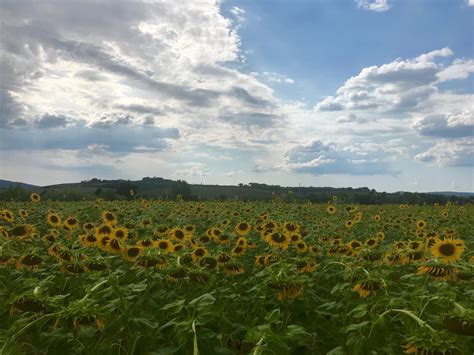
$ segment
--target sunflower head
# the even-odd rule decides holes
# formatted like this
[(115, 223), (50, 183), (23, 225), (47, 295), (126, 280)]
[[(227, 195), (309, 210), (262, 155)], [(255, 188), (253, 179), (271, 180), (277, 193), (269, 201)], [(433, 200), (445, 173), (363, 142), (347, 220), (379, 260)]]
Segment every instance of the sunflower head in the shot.
[(40, 195), (36, 193), (32, 193), (30, 196), (32, 202), (35, 203), (39, 202), (41, 199)]
[(461, 256), (465, 249), (465, 246), (463, 241), (459, 239), (445, 239), (443, 240), (437, 240), (434, 244), (430, 249), (431, 254), (436, 258), (437, 258), (444, 262), (449, 263), (459, 260)]

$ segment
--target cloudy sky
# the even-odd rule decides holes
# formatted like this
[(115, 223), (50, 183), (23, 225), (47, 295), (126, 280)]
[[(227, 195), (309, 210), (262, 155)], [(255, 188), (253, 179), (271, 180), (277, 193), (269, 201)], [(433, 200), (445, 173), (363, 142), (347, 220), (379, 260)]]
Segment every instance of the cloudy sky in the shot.
[(474, 0), (252, 0), (88, 1), (54, 1), (0, 0), (0, 178), (42, 185), (96, 178), (140, 179), (144, 176), (158, 176), (195, 183), (230, 184), (256, 182), (294, 186), (366, 186), (383, 191), (473, 191), (474, 139)]

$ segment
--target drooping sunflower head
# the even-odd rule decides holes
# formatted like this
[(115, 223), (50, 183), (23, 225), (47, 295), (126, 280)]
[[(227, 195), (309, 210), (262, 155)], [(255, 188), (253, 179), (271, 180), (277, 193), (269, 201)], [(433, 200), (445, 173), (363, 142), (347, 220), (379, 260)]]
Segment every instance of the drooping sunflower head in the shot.
[(132, 246), (125, 249), (124, 248), (123, 257), (126, 259), (130, 261), (135, 261), (140, 255), (143, 250), (143, 248), (139, 246)]

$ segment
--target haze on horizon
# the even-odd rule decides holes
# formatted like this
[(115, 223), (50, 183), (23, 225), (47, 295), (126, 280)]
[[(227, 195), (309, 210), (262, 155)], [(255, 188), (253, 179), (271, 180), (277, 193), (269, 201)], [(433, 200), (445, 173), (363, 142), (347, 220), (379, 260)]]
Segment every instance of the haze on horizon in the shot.
[(379, 191), (474, 191), (473, 178), (474, 152), (474, 0), (316, 0), (284, 1), (280, 0), (118, 1), (66, 1), (0, 0), (0, 179), (43, 185), (92, 179), (140, 179), (145, 176), (157, 176), (197, 183), (230, 185), (252, 182), (290, 186), (370, 187)]

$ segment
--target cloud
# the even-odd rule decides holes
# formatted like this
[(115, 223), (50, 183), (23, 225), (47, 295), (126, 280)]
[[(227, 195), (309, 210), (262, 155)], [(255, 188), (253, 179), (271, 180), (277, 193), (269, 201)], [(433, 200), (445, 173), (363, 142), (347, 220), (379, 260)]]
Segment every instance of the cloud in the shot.
[(326, 143), (320, 140), (314, 140), (302, 145), (297, 145), (286, 152), (284, 162), (280, 168), (300, 173), (321, 174), (338, 174), (361, 175), (390, 174), (394, 173), (386, 162), (381, 159), (380, 153), (372, 150), (367, 151), (368, 147), (352, 145), (340, 146), (332, 142)]
[(457, 59), (452, 62), (454, 63), (438, 73), (437, 76), (440, 82), (459, 79), (467, 79), (470, 74), (474, 72), (474, 60), (469, 60)]
[(415, 156), (415, 159), (424, 162), (433, 162), (442, 167), (472, 167), (474, 164), (474, 140), (471, 138), (464, 138), (454, 141), (444, 140), (438, 143), (426, 151)]
[(461, 137), (474, 136), (474, 112), (472, 111), (464, 111), (449, 115), (439, 114), (429, 115), (415, 121), (412, 126), (421, 136), (428, 136), (448, 138), (457, 138)]
[(178, 129), (164, 129), (156, 127), (145, 127), (120, 124), (111, 125), (107, 130), (94, 126), (87, 126), (80, 122), (76, 122), (61, 129), (49, 130), (47, 135), (42, 129), (31, 128), (27, 129), (6, 131), (5, 129), (0, 129), (0, 135), (2, 139), (0, 142), (0, 150), (5, 151), (34, 150), (75, 150), (88, 149), (91, 147), (100, 147), (104, 150), (123, 154), (127, 154), (131, 152), (160, 151), (165, 150), (169, 145), (169, 141), (178, 139), (180, 134)]
[(474, 6), (474, 0), (467, 0), (467, 5), (470, 6)]
[(58, 114), (53, 114), (45, 113), (37, 120), (34, 123), (37, 128), (44, 129), (54, 128), (65, 127), (68, 123), (69, 122), (66, 116)]
[(255, 77), (260, 78), (266, 81), (274, 83), (285, 84), (294, 84), (295, 82), (296, 81), (283, 74), (281, 74), (273, 72), (267, 72), (265, 71), (261, 73), (255, 72), (249, 73)]
[(457, 62), (445, 69), (435, 61), (436, 58), (450, 56), (454, 54), (448, 47), (421, 55), (417, 58), (404, 60), (398, 59), (390, 63), (379, 66), (373, 66), (362, 69), (359, 74), (347, 80), (337, 91), (337, 96), (329, 96), (325, 98), (315, 106), (316, 111), (369, 110), (380, 112), (389, 112), (404, 113), (416, 111), (430, 98), (439, 92), (436, 85), (439, 81), (438, 74), (447, 79), (449, 77), (454, 78), (454, 74), (446, 74), (446, 70), (457, 73), (461, 70), (454, 68), (461, 64)]
[(363, 9), (366, 10), (377, 12), (383, 12), (389, 10), (391, 6), (388, 4), (388, 0), (356, 0), (358, 7)]

